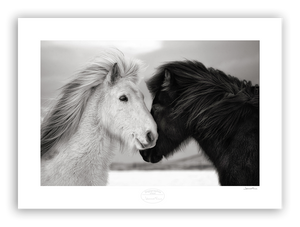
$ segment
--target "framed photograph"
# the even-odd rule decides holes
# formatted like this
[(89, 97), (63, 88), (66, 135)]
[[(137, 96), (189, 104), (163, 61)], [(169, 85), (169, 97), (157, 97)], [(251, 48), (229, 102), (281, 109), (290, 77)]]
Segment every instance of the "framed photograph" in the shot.
[[(283, 204), (283, 104), (283, 22), (282, 17), (21, 17), (17, 17), (17, 99), (18, 103), (17, 192), (17, 210), (51, 210), (87, 211), (126, 212), (161, 211), (191, 213), (220, 211), (283, 210)], [(230, 96), (243, 93), (243, 99), (259, 113), (258, 140), (244, 141), (242, 146), (237, 143), (232, 147), (241, 152), (256, 146), (254, 158), (259, 163), (254, 165), (248, 157), (239, 155), (240, 165), (246, 165), (256, 173), (244, 173), (237, 167), (235, 159), (226, 159), (226, 165), (215, 161), (209, 147), (220, 149), (217, 140), (207, 144), (192, 134), (186, 135), (171, 151), (154, 149), (164, 137), (165, 131), (178, 130), (179, 125), (168, 124), (165, 130), (153, 109), (155, 95), (149, 81), (163, 71), (163, 76), (159, 86), (162, 92), (171, 91), (170, 98), (174, 93), (171, 86), (177, 86), (179, 92), (179, 80), (173, 81), (174, 74), (190, 76), (194, 67), (218, 78), (224, 76), (215, 86), (220, 87), (237, 81), (233, 90), (226, 95), (227, 104), (223, 107), (219, 97), (209, 106), (202, 105), (191, 118), (183, 118), (193, 125), (197, 123), (193, 119), (207, 111), (209, 116), (219, 121), (218, 125), (224, 124), (229, 134), (232, 127), (237, 125), (234, 111), (238, 104), (227, 107), (235, 99)], [(92, 170), (95, 158), (91, 156), (83, 162), (76, 162), (76, 172), (74, 168), (75, 162), (82, 153), (76, 156), (74, 152), (80, 146), (93, 147), (107, 147), (108, 154), (97, 159), (97, 166)], [(126, 69), (135, 69), (134, 63), (143, 68), (140, 78), (134, 78), (136, 73), (124, 85)], [(106, 131), (100, 139), (111, 141), (101, 145), (92, 135), (95, 124)], [(223, 134), (222, 127), (215, 127), (212, 122), (205, 121), (208, 130), (204, 136)], [(198, 95), (196, 104), (190, 105), (180, 102), (185, 116), (194, 112), (188, 110), (200, 104)], [(102, 79), (95, 80), (90, 72), (96, 69), (104, 72)], [(236, 134), (247, 127), (254, 128), (255, 123), (249, 123), (238, 129), (232, 129)], [(50, 119), (57, 124), (43, 128), (42, 123)], [(220, 114), (213, 115), (209, 110), (219, 105)], [(109, 50), (118, 53), (116, 65)], [(93, 177), (98, 168), (102, 170), (101, 178)], [(189, 92), (187, 97), (193, 97), (191, 84), (185, 93)], [(97, 111), (96, 115), (84, 113), (86, 109)], [(155, 156), (146, 153), (148, 149), (158, 152)], [(57, 144), (50, 139), (54, 137), (62, 138)], [(105, 121), (96, 121), (94, 116), (101, 116)], [(58, 136), (64, 132), (69, 133), (67, 138)], [(221, 111), (229, 113), (221, 120)], [(205, 134), (199, 131), (197, 135), (202, 138)], [(64, 111), (70, 111), (67, 116), (60, 113)], [(79, 127), (85, 134), (77, 133)], [(57, 158), (57, 152), (65, 152)], [(188, 84), (192, 81), (181, 79)], [(181, 93), (176, 100), (184, 97)], [(68, 166), (74, 171), (69, 173)], [(228, 180), (231, 176), (237, 180)], [(181, 133), (176, 131), (175, 137)], [(223, 172), (223, 166), (228, 166)]]

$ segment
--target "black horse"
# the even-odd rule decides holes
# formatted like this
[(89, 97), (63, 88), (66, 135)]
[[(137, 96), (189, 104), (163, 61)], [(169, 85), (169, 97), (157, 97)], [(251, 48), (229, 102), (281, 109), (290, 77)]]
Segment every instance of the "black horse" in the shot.
[(187, 60), (170, 62), (161, 66), (156, 73), (147, 83), (149, 90), (154, 98), (151, 111), (158, 127), (159, 138), (155, 147), (147, 150), (139, 151), (145, 161), (155, 163), (160, 161), (163, 157), (167, 157), (171, 155), (190, 138), (194, 138), (210, 160), (212, 161), (218, 173), (220, 185), (226, 186), (247, 186), (259, 186), (259, 85), (252, 86), (250, 81), (242, 81), (219, 70), (211, 68), (207, 68), (200, 62)]

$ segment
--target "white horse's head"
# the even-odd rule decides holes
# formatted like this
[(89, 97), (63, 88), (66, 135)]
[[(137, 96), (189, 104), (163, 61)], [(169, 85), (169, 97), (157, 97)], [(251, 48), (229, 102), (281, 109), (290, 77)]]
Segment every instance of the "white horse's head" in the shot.
[[(104, 52), (80, 71), (74, 79), (63, 87), (61, 95), (54, 107), (45, 118), (42, 124), (41, 157), (51, 149), (56, 147), (61, 142), (68, 141), (77, 130), (82, 120), (83, 113), (92, 117), (98, 124), (99, 133), (103, 129), (107, 132), (108, 138), (119, 141), (121, 145), (130, 145), (130, 149), (136, 149), (141, 150), (155, 146), (158, 135), (157, 132), (157, 126), (149, 111), (146, 107), (143, 99), (143, 95), (138, 88), (138, 83), (141, 78), (141, 69), (143, 65), (139, 60), (127, 58), (118, 50)], [(95, 96), (96, 119), (94, 119), (94, 106), (91, 113), (85, 109), (91, 100)]]
[[(132, 80), (131, 76), (126, 76), (124, 70), (118, 66), (118, 63), (114, 63), (111, 69), (108, 73), (103, 83), (101, 105), (100, 104), (98, 113), (102, 115), (99, 117), (104, 125), (106, 125), (106, 130), (115, 137), (117, 137), (125, 142), (135, 149), (140, 150), (148, 149), (155, 146), (158, 137), (157, 130), (157, 126), (152, 116), (144, 103), (144, 96), (138, 88), (136, 79)], [(138, 67), (135, 64), (134, 67)]]

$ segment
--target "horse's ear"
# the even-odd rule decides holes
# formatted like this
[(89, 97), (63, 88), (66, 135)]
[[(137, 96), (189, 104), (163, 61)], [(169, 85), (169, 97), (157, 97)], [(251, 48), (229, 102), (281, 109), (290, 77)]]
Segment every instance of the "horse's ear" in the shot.
[(120, 71), (117, 63), (115, 63), (112, 68), (109, 72), (106, 77), (106, 81), (111, 85), (114, 85), (119, 78), (121, 78)]
[(170, 89), (171, 83), (171, 76), (168, 70), (165, 70), (164, 80), (162, 84), (162, 90), (167, 91), (171, 90)]

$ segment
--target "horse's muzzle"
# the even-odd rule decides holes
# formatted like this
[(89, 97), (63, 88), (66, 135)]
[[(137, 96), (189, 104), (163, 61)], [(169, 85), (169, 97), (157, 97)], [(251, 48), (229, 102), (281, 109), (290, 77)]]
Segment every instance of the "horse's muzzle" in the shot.
[(156, 163), (162, 160), (163, 156), (161, 155), (154, 155), (152, 151), (151, 150), (151, 149), (147, 150), (141, 150), (139, 151), (141, 155), (143, 158), (143, 160), (147, 162)]
[(156, 131), (154, 132), (150, 131), (147, 131), (144, 137), (137, 137), (136, 140), (136, 145), (137, 149), (142, 150), (149, 149), (153, 148), (156, 144), (157, 138), (158, 140), (158, 135)]

